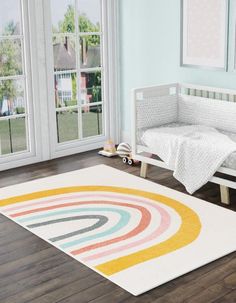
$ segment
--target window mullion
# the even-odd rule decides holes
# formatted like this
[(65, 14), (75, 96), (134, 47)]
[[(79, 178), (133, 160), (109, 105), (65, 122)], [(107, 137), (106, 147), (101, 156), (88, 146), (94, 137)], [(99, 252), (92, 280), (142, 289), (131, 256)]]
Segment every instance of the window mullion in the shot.
[(104, 34), (105, 30), (104, 25), (105, 27), (105, 15), (104, 10), (105, 6), (103, 2), (103, 0), (100, 0), (100, 4), (101, 12), (100, 11), (101, 19), (101, 29), (100, 44), (101, 54), (100, 52), (101, 60), (101, 79), (102, 87), (101, 85), (102, 107), (102, 114), (103, 132), (105, 132), (106, 134), (107, 128), (106, 122), (107, 116), (107, 107), (105, 95), (105, 87), (106, 83), (105, 78), (105, 67), (106, 69), (104, 62), (105, 50), (104, 45), (105, 39)]
[(29, 115), (26, 113), (22, 114), (12, 115), (0, 117), (0, 121), (12, 120), (15, 119), (21, 118), (25, 118)]
[(9, 80), (24, 80), (26, 77), (26, 75), (14, 75), (16, 76), (12, 75), (14, 76), (4, 76), (0, 77), (0, 81)]
[(61, 71), (54, 71), (54, 75), (59, 75), (68, 74), (66, 73), (70, 74), (75, 73), (78, 71), (76, 70), (65, 70)]
[(91, 107), (99, 105), (103, 105), (103, 101), (98, 101), (100, 102), (95, 102), (81, 105), (82, 108)]
[(79, 32), (79, 36), (92, 36), (90, 35), (97, 36), (101, 36), (102, 34), (101, 30), (100, 32)]
[(82, 121), (81, 94), (81, 75), (80, 56), (81, 56), (80, 49), (80, 38), (79, 19), (79, 0), (75, 0), (75, 23), (76, 43), (76, 50), (77, 58), (76, 56), (77, 72), (77, 93), (78, 117), (78, 129), (79, 139), (83, 139), (83, 133), (82, 129), (83, 129)]
[[(30, 115), (29, 104), (29, 91), (28, 93), (29, 85), (29, 80), (27, 76), (26, 55), (26, 47), (27, 49), (26, 42), (26, 35), (25, 37), (26, 26), (27, 26), (25, 21), (26, 15), (24, 15), (24, 9), (26, 13), (26, 3), (22, 0), (20, 0), (21, 8), (21, 29), (22, 33), (21, 46), (22, 50), (21, 55), (22, 59), (23, 75), (25, 75), (24, 88), (25, 111), (25, 119), (26, 135), (26, 139), (27, 149), (29, 152), (32, 148), (32, 144), (33, 138), (32, 139), (33, 134), (31, 131), (29, 126), (30, 120), (29, 113)], [(27, 11), (28, 13), (28, 8)], [(28, 38), (29, 40), (29, 35)]]
[(91, 72), (102, 71), (102, 67), (94, 67), (92, 68), (82, 68), (81, 67), (80, 72)]
[(4, 36), (0, 35), (0, 40), (7, 40), (5, 39), (9, 40), (13, 40), (22, 39), (25, 37), (22, 35), (6, 35)]

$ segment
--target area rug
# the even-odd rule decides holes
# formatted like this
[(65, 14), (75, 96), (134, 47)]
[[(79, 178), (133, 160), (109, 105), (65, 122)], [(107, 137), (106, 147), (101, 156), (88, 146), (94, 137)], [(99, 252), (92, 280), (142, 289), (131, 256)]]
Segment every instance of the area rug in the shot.
[(236, 213), (156, 184), (140, 178), (103, 165), (89, 168), (0, 189), (0, 212), (7, 217), (118, 285), (134, 295), (139, 295), (236, 250)]

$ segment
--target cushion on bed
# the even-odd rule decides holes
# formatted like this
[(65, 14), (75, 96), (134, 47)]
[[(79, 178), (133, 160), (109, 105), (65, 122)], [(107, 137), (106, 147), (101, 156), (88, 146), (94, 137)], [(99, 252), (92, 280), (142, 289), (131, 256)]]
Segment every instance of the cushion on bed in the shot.
[(176, 122), (178, 117), (178, 101), (177, 96), (165, 96), (159, 97), (143, 100), (137, 101), (136, 106), (137, 114), (136, 112), (137, 118), (137, 129), (143, 128), (147, 128), (157, 126), (157, 127), (168, 123)]
[(225, 101), (204, 98), (192, 96), (179, 96), (178, 111), (178, 121), (183, 123), (209, 126), (230, 132), (236, 133), (236, 103)]

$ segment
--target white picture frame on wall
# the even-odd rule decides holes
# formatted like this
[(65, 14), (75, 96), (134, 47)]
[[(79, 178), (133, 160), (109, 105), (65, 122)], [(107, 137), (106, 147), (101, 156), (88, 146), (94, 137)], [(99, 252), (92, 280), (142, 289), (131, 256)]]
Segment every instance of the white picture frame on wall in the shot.
[(228, 39), (229, 17), (229, 0), (181, 0), (181, 67), (188, 67), (203, 68), (212, 69), (227, 70), (228, 66)]

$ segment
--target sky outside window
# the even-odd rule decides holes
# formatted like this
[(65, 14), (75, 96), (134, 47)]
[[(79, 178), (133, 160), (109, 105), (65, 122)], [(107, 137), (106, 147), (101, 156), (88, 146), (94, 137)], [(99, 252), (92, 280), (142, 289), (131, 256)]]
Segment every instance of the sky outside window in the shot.
[[(4, 35), (9, 34), (7, 35), (16, 34), (20, 34), (20, 26), (21, 20), (20, 11), (21, 13), (20, 6), (20, 1), (18, 0), (0, 0), (0, 35)], [(14, 25), (18, 25), (17, 31), (16, 29), (15, 32), (7, 33), (5, 31), (6, 26), (8, 26), (12, 21)]]
[[(9, 23), (13, 21), (15, 25), (20, 23), (20, 0), (0, 0), (0, 35), (2, 34), (5, 28)], [(100, 23), (100, 0), (79, 0), (79, 14), (85, 14), (93, 24)], [(66, 12), (68, 5), (75, 5), (73, 0), (51, 0), (52, 12), (52, 21), (53, 25), (57, 27), (59, 22), (64, 19), (64, 16)]]
[[(80, 15), (85, 14), (92, 23), (95, 24), (100, 23), (100, 0), (79, 0), (79, 13)], [(58, 23), (64, 19), (64, 16), (66, 12), (69, 5), (74, 6), (75, 1), (71, 0), (51, 0), (52, 16), (52, 22), (53, 26), (57, 28), (58, 27)]]

